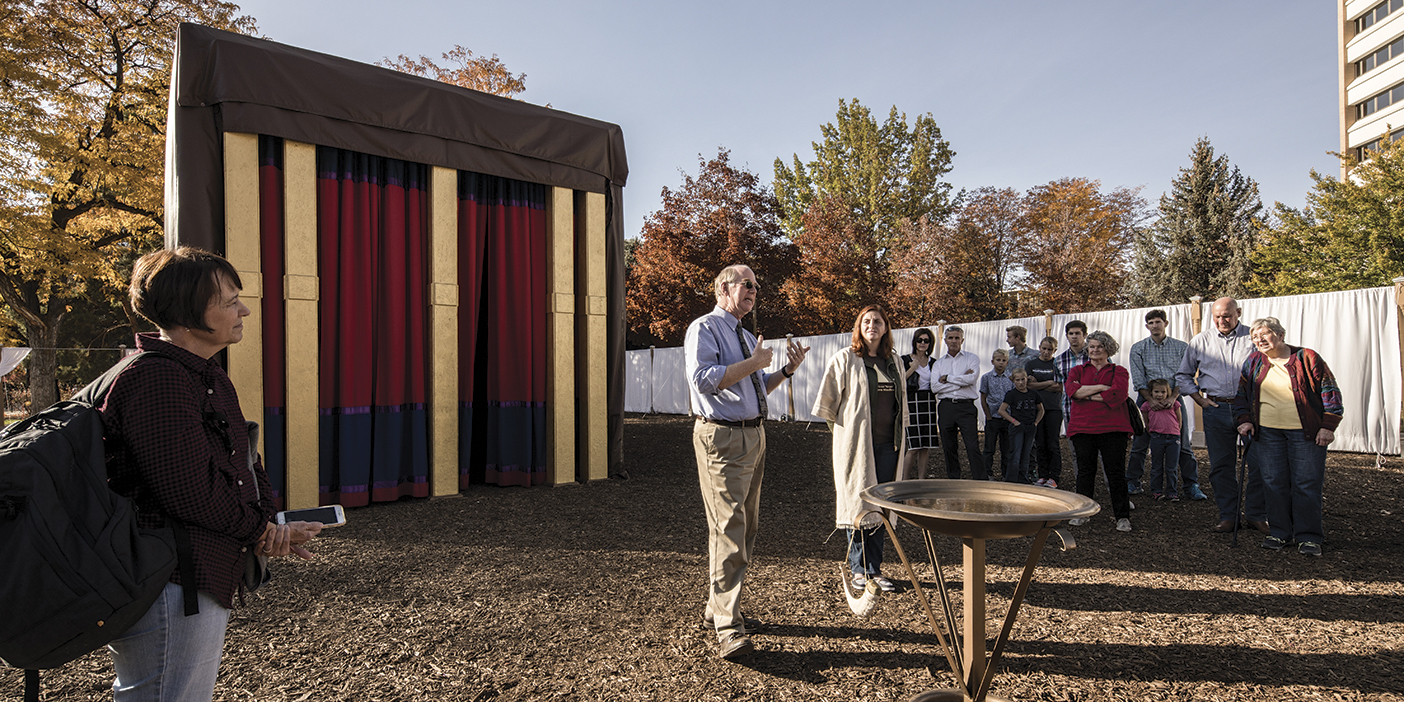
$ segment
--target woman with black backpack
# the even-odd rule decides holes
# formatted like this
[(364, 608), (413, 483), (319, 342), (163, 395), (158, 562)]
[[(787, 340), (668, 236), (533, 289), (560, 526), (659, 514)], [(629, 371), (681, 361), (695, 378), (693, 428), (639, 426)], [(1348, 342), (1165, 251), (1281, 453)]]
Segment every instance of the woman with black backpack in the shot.
[(307, 559), (312, 555), (300, 546), (320, 532), (322, 524), (303, 522), (276, 526), (269, 478), (255, 455), (251, 461), (248, 434), (235, 389), (214, 356), (243, 337), (243, 321), (251, 312), (238, 296), (243, 286), (235, 269), (223, 258), (202, 250), (186, 247), (149, 253), (136, 262), (129, 290), (133, 309), (156, 325), (160, 332), (139, 334), (135, 344), (145, 353), (119, 373), (101, 406), (111, 488), (135, 501), (142, 523), (153, 529), (172, 522), (188, 534), (190, 562), (181, 564), (146, 615), (108, 646), (116, 669), (115, 700), (212, 700), (230, 608), (243, 590), (248, 558), (294, 554)]

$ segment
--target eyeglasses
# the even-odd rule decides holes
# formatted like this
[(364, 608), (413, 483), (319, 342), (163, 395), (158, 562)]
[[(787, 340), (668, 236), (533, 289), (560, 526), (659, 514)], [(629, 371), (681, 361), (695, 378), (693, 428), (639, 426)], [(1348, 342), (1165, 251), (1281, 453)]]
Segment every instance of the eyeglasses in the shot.
[(915, 340), (914, 344), (932, 344), (932, 340), (929, 338), (923, 337)]
[(738, 281), (732, 281), (731, 284), (742, 285), (749, 290), (760, 290), (759, 284), (754, 283), (748, 279)]

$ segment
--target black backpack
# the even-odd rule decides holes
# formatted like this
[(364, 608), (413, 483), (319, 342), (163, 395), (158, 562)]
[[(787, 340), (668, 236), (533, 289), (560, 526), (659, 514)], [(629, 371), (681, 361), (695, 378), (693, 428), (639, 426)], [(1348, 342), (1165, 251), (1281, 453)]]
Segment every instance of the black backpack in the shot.
[(8, 573), (0, 582), (0, 664), (26, 669), (26, 698), (38, 700), (38, 669), (56, 668), (119, 637), (150, 609), (180, 561), (176, 532), (170, 525), (160, 529), (139, 528), (134, 501), (109, 490), (103, 439), (104, 425), (98, 409), (117, 376), (144, 353), (125, 358), (69, 400), (58, 402), (38, 414), (0, 431), (0, 560)]

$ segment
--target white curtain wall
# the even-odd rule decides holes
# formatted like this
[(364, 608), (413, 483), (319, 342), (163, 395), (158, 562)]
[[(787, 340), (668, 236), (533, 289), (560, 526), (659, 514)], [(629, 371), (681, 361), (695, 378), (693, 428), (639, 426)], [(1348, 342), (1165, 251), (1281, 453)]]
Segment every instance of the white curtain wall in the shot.
[[(1242, 300), (1244, 324), (1263, 317), (1277, 317), (1286, 329), (1288, 344), (1310, 347), (1322, 355), (1335, 375), (1344, 400), (1345, 416), (1330, 450), (1400, 455), (1401, 382), (1399, 326), (1393, 287), (1283, 297)], [(1121, 346), (1112, 362), (1126, 364), (1132, 344), (1146, 337), (1144, 316), (1151, 308), (1054, 315), (1052, 329), (1045, 329), (1043, 316), (959, 324), (965, 333), (964, 349), (980, 357), (983, 373), (989, 371), (991, 353), (1005, 347), (1005, 328), (1017, 324), (1028, 329), (1028, 345), (1036, 349), (1044, 336), (1057, 338), (1059, 351), (1067, 347), (1063, 328), (1072, 319), (1082, 319), (1090, 330), (1106, 330)], [(627, 351), (630, 376), (626, 384), (626, 410), (634, 412), (690, 414), (682, 348)], [(850, 346), (850, 334), (795, 337), (796, 342), (811, 346), (807, 360), (794, 376), (768, 397), (770, 420), (820, 421), (811, 412), (825, 364), (833, 354)], [(1159, 306), (1167, 312), (1169, 336), (1186, 341), (1192, 336), (1191, 305)], [(894, 341), (901, 353), (909, 353), (915, 328), (894, 330)], [(764, 343), (775, 352), (772, 372), (785, 364), (784, 339), (769, 339)], [(1202, 303), (1204, 326), (1209, 328), (1211, 301)]]

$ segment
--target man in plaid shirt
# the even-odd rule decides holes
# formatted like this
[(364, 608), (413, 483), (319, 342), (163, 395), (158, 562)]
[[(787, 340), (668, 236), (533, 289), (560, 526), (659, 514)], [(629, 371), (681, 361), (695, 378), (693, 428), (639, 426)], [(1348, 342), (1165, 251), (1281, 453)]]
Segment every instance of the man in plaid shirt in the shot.
[[(1166, 332), (1168, 321), (1165, 310), (1155, 309), (1145, 314), (1146, 326), (1151, 335), (1132, 346), (1129, 363), (1133, 390), (1139, 393), (1138, 403), (1147, 402), (1156, 405), (1148, 386), (1151, 380), (1166, 379), (1175, 387), (1174, 377), (1188, 348), (1187, 343), (1168, 336)], [(1184, 493), (1192, 500), (1202, 500), (1207, 498), (1198, 485), (1198, 465), (1189, 440), (1189, 424), (1185, 419), (1184, 404), (1178, 391), (1172, 389), (1172, 396), (1166, 400), (1167, 405), (1178, 404), (1181, 418), (1180, 468)], [(1126, 474), (1129, 494), (1139, 494), (1143, 492), (1141, 481), (1146, 453), (1150, 445), (1150, 435), (1148, 431), (1132, 440)]]
[[(1082, 320), (1072, 320), (1065, 325), (1065, 333), (1070, 347), (1055, 358), (1060, 373), (1063, 378), (1067, 378), (1071, 369), (1088, 361), (1086, 349), (1087, 326)], [(1062, 398), (1062, 408), (1064, 420), (1070, 419), (1071, 399), (1065, 392)]]

